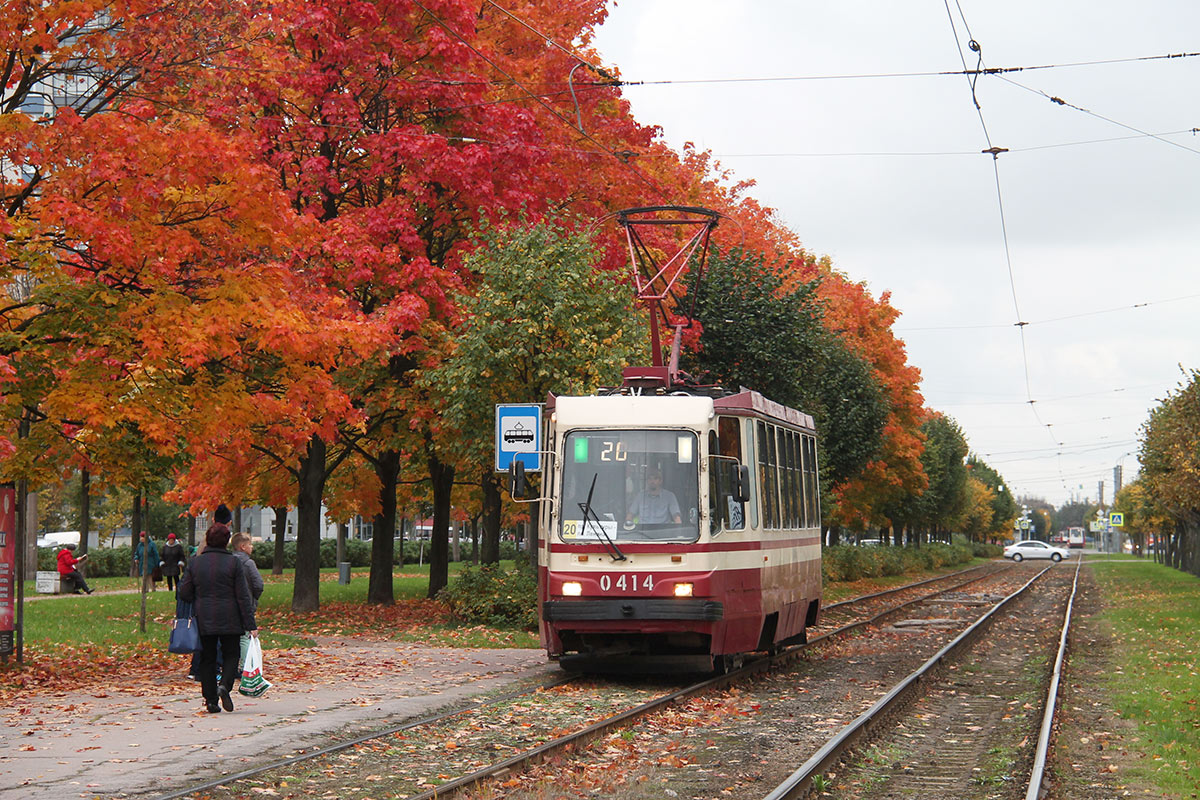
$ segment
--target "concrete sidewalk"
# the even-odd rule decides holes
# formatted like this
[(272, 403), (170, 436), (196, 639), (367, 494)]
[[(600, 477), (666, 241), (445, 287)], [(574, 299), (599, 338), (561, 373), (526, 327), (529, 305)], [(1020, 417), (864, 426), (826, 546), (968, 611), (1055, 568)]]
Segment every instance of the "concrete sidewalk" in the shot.
[[(32, 697), (0, 712), (0, 800), (36, 800), (40, 798), (153, 798), (327, 745), (431, 712), (471, 696), (498, 689), (517, 680), (540, 680), (560, 673), (541, 650), (431, 648), (409, 643), (325, 638), (318, 642), (309, 674), (324, 676), (324, 681), (277, 683), (259, 699), (234, 694), (234, 713), (204, 713), (199, 684), (174, 674), (151, 686), (113, 686), (101, 692), (63, 692)], [(270, 681), (272, 652), (267, 652), (264, 673)]]

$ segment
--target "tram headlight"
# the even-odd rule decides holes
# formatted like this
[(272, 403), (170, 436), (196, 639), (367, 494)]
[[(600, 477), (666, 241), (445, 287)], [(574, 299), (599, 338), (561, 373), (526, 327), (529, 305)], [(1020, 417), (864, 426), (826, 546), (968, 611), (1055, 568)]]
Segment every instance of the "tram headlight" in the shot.
[(582, 584), (577, 581), (568, 581), (563, 583), (562, 588), (562, 592), (564, 596), (582, 596)]
[(679, 597), (689, 597), (693, 596), (693, 584), (689, 582), (685, 583), (676, 583), (674, 586), (674, 596)]

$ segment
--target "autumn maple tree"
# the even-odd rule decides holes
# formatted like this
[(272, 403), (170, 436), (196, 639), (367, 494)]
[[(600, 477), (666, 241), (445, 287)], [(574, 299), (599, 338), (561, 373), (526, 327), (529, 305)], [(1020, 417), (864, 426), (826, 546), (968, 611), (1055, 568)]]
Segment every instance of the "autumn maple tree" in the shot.
[[(726, 253), (736, 246), (771, 289), (762, 300), (803, 314), (789, 372), (817, 369), (823, 383), (799, 387), (797, 398), (824, 415), (831, 525), (881, 524), (902, 499), (925, 490), (918, 376), (891, 330), (897, 311), (812, 254), (707, 153), (690, 146), (677, 154), (629, 112), (616, 70), (601, 66), (589, 42), (607, 12), (604, 0), (564, 5), (455, 0), (272, 0), (193, 0), (171, 4), (53, 0), (38, 4), (6, 4), (0, 14), (7, 57), (0, 108), (1, 271), (11, 299), (0, 314), (0, 391), (10, 425), (0, 436), (4, 473), (46, 483), (83, 468), (102, 485), (139, 485), (168, 474), (193, 511), (246, 501), (298, 509), (294, 611), (317, 610), (322, 505), (341, 520), (356, 512), (376, 519), (369, 602), (391, 603), (392, 540), (399, 497), (433, 498), (431, 595), (448, 582), (447, 535), (456, 476), (484, 486), (492, 546), (497, 496), (484, 462), (486, 409), (498, 399), (543, 399), (544, 391), (586, 391), (631, 357), (644, 330), (628, 326), (627, 257), (608, 215), (621, 208), (659, 204), (699, 205), (720, 212)], [(708, 355), (739, 348), (713, 314)], [(565, 219), (599, 222), (590, 243), (551, 224)], [(702, 324), (687, 343), (703, 358)], [(500, 377), (499, 362), (528, 370)], [(68, 84), (70, 98), (47, 91)], [(556, 281), (568, 275), (581, 294)]]

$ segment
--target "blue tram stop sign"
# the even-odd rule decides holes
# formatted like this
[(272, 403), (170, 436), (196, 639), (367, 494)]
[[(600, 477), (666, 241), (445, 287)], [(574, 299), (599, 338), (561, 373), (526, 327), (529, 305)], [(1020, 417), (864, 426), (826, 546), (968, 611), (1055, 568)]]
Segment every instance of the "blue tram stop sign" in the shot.
[(507, 471), (512, 463), (518, 460), (524, 463), (527, 472), (541, 471), (542, 429), (541, 420), (542, 408), (541, 404), (498, 404), (496, 408), (495, 425), (495, 470), (499, 472)]

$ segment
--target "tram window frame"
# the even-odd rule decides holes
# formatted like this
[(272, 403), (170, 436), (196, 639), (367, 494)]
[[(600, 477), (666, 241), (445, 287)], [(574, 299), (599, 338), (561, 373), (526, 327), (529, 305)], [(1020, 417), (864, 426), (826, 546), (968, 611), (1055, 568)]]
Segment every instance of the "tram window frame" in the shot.
[(792, 431), (791, 441), (792, 453), (792, 462), (794, 473), (794, 478), (796, 513), (794, 528), (807, 528), (807, 523), (805, 507), (803, 465), (802, 457), (803, 439), (803, 433)]
[(760, 420), (757, 425), (758, 433), (758, 455), (760, 479), (760, 491), (763, 529), (774, 528), (773, 505), (771, 501), (771, 496), (774, 490), (774, 484), (770, 460), (768, 456), (769, 443), (773, 440), (768, 424)]
[(791, 508), (790, 485), (790, 474), (787, 464), (787, 430), (776, 425), (774, 438), (776, 445), (776, 468), (778, 476), (780, 502), (779, 507), (779, 528), (785, 528), (790, 527)]
[(795, 529), (800, 527), (802, 499), (801, 489), (802, 485), (798, 455), (797, 431), (787, 429), (785, 437), (787, 448), (787, 456), (789, 503), (789, 527)]
[(820, 498), (817, 480), (818, 472), (816, 438), (806, 434), (803, 438), (803, 464), (806, 514), (807, 514), (806, 527), (815, 527), (820, 525)]
[(775, 485), (775, 491), (773, 495), (775, 522), (775, 529), (781, 529), (786, 527), (785, 491), (784, 478), (782, 473), (783, 455), (783, 450), (780, 446), (780, 438), (778, 434), (779, 426), (772, 426), (775, 430), (771, 440), (770, 452), (772, 456)]
[[(741, 531), (747, 528), (746, 502), (734, 500), (734, 490), (738, 482), (737, 471), (742, 464), (741, 420), (736, 417), (723, 416), (718, 418), (717, 430), (709, 430), (709, 487), (710, 535), (716, 535), (725, 531)], [(729, 512), (731, 503), (738, 503), (741, 507), (741, 525), (737, 527), (732, 525)]]

